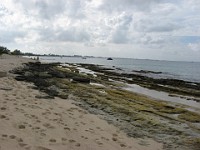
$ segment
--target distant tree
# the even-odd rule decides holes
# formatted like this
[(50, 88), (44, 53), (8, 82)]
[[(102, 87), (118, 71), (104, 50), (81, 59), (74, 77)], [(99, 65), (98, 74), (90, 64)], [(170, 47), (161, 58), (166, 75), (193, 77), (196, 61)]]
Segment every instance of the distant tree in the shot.
[(23, 53), (19, 50), (15, 49), (17, 50), (15, 50), (10, 54), (15, 55), (23, 55)]
[(0, 55), (5, 54), (9, 54), (10, 52), (11, 51), (6, 48), (7, 47), (0, 46)]
[(35, 56), (35, 54), (27, 52), (25, 53), (24, 54), (24, 55), (29, 56)]

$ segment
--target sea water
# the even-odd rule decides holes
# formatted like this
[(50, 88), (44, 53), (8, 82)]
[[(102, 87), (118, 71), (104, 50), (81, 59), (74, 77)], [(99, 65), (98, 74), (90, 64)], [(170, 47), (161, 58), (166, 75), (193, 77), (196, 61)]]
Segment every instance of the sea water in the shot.
[(113, 60), (107, 60), (107, 58), (92, 57), (92, 58), (87, 57), (87, 59), (83, 59), (82, 57), (40, 57), (40, 61), (45, 62), (51, 62), (72, 63), (77, 63), (94, 64), (103, 65), (104, 67), (113, 68), (119, 71), (124, 72), (130, 73), (134, 71), (147, 70), (145, 71), (162, 72), (157, 74), (153, 73), (146, 73), (145, 75), (157, 78), (164, 78), (179, 79), (187, 81), (198, 82), (200, 83), (200, 62), (193, 62), (173, 61), (169, 61), (153, 60), (141, 59), (121, 58), (113, 58)]

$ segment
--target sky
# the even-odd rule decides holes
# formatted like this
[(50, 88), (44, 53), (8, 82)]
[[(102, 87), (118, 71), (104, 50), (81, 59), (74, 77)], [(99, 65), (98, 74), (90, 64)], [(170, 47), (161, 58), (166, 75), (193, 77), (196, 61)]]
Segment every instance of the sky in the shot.
[(164, 60), (187, 61), (200, 61), (200, 0), (0, 0), (0, 45), (5, 46), (10, 50), (19, 49), (23, 52), (29, 52), (41, 54), (83, 55), (133, 58)]

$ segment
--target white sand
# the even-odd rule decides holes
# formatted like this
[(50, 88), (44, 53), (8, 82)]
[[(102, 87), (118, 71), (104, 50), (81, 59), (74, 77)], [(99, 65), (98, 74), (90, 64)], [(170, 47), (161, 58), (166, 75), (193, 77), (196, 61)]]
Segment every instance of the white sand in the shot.
[[(28, 150), (129, 150), (162, 150), (162, 144), (161, 144), (149, 139), (137, 139), (131, 138), (117, 128), (94, 115), (89, 113), (81, 108), (78, 107), (73, 104), (73, 98), (65, 100), (59, 98), (51, 99), (38, 99), (34, 96), (44, 94), (37, 90), (32, 89), (33, 84), (29, 83), (16, 81), (10, 73), (7, 77), (0, 78), (0, 150), (19, 150), (23, 149)], [(12, 57), (5, 55), (0, 60), (0, 71), (8, 71), (18, 66), (30, 60), (24, 58)]]

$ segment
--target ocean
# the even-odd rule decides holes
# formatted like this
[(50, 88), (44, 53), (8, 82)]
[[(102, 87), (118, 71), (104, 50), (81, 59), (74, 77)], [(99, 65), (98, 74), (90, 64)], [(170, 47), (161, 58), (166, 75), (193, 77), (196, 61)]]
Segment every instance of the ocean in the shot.
[(179, 79), (187, 81), (195, 82), (199, 82), (200, 84), (200, 62), (189, 62), (171, 61), (151, 60), (146, 59), (142, 59), (122, 58), (113, 58), (113, 60), (107, 60), (107, 58), (91, 57), (93, 58), (87, 57), (88, 58), (84, 59), (81, 57), (51, 57), (41, 56), (40, 59), (41, 62), (52, 62), (71, 63), (75, 63), (94, 64), (103, 65), (104, 67), (113, 68), (117, 70), (117, 71), (130, 73), (134, 71), (138, 71), (142, 70), (149, 71), (158, 72), (162, 72), (160, 73), (143, 73), (144, 75), (149, 76), (156, 78), (164, 78)]

